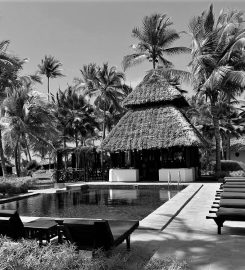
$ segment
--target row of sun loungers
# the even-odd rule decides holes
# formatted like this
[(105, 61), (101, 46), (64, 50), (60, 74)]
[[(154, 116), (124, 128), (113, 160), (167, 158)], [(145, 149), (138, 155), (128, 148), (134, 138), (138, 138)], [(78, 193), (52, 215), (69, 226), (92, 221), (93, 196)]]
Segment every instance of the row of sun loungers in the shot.
[(216, 223), (218, 227), (218, 234), (221, 234), (221, 229), (225, 221), (245, 221), (245, 177), (224, 177), (224, 183), (220, 185), (220, 189), (216, 193), (215, 200), (211, 208), (216, 210), (210, 210), (209, 213), (216, 214), (213, 216), (208, 215), (206, 218), (209, 219), (213, 219)]
[(74, 244), (79, 249), (96, 251), (97, 249), (101, 249), (107, 251), (122, 243), (125, 239), (127, 244), (127, 248), (130, 249), (130, 236), (134, 230), (138, 228), (140, 222), (136, 220), (114, 220), (92, 219), (54, 219), (42, 218), (29, 222), (23, 224), (17, 211), (13, 210), (0, 210), (0, 234), (10, 237), (15, 240), (25, 237), (38, 239), (41, 245), (44, 239), (48, 242), (52, 236), (58, 236), (58, 242), (61, 243), (67, 241)]

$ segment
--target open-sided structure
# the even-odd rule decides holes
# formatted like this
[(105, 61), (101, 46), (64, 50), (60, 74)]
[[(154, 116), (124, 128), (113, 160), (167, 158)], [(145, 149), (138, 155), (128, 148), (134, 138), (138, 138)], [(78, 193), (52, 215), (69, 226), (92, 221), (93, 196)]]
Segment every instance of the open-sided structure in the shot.
[(56, 179), (58, 182), (77, 181), (84, 181), (105, 180), (108, 178), (106, 168), (101, 168), (101, 155), (95, 147), (84, 146), (82, 147), (78, 147), (74, 148), (70, 147), (58, 149), (57, 152), (57, 158)]
[(231, 160), (236, 160), (240, 161), (245, 162), (245, 136), (241, 136), (238, 138), (235, 137), (231, 138), (230, 145), (231, 156)]
[[(178, 89), (166, 81), (163, 77), (153, 73), (151, 76), (147, 76), (127, 97), (124, 101), (124, 105), (128, 110), (118, 123), (112, 130), (102, 143), (103, 150), (110, 151), (113, 171), (111, 171), (111, 177), (115, 176), (113, 181), (118, 181), (122, 180), (118, 174), (120, 169), (127, 169), (121, 173), (127, 175), (131, 169), (135, 176), (128, 176), (128, 181), (149, 180), (159, 181), (166, 180), (166, 173), (171, 172), (180, 175), (183, 168), (186, 169), (185, 174), (189, 170), (194, 180), (199, 163), (199, 156), (198, 147), (203, 146), (205, 143), (199, 132), (195, 129), (183, 113), (185, 108), (189, 106), (187, 102)], [(119, 169), (116, 172), (115, 168)]]

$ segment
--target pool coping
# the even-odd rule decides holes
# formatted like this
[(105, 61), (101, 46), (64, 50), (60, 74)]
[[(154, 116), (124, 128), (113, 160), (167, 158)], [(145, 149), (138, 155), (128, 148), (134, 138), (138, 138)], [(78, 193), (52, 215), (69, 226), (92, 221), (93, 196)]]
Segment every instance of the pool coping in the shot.
[(171, 222), (180, 212), (191, 200), (198, 192), (203, 186), (203, 184), (199, 184), (195, 183), (196, 184), (190, 184), (184, 189), (175, 195), (174, 197), (167, 201), (154, 211), (147, 216), (142, 220), (141, 220), (139, 225), (139, 229), (152, 230), (156, 230), (161, 231), (165, 229)]
[(123, 188), (121, 189), (128, 188), (132, 189), (139, 188), (155, 188), (172, 186), (177, 187), (180, 185), (181, 186), (187, 186), (190, 184), (186, 182), (179, 183), (181, 184), (175, 182), (170, 184), (169, 186), (167, 182), (158, 183), (144, 182), (142, 183), (132, 182), (91, 182), (87, 183), (85, 182), (86, 183), (67, 184), (65, 188), (70, 191), (71, 190), (78, 190), (90, 188), (101, 188), (105, 187), (114, 188), (116, 187), (118, 189)]
[(0, 199), (0, 204), (8, 203), (11, 202), (20, 200), (31, 197), (36, 196), (40, 194), (39, 192), (30, 192), (32, 193), (27, 193), (21, 194), (6, 198)]

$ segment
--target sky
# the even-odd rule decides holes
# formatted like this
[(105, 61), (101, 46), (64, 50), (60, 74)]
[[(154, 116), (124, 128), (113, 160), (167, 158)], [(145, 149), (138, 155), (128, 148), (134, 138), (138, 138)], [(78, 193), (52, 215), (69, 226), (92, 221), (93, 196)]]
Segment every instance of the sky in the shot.
[[(106, 62), (111, 66), (116, 66), (118, 70), (122, 70), (121, 63), (123, 56), (132, 53), (130, 45), (138, 43), (131, 35), (132, 29), (136, 26), (141, 26), (143, 17), (155, 13), (167, 14), (173, 22), (173, 27), (178, 31), (188, 31), (188, 23), (193, 16), (200, 15), (202, 11), (208, 9), (210, 4), (214, 3), (214, 10), (217, 16), (222, 8), (229, 8), (245, 10), (245, 1), (232, 1), (226, 2), (219, 0), (212, 1), (198, 0), (194, 1), (174, 0), (160, 0), (156, 1), (152, 0), (145, 1), (139, 0), (131, 1), (113, 0), (115, 1), (95, 0), (90, 1), (80, 0), (73, 1), (65, 0), (40, 1), (34, 0), (0, 0), (0, 40), (10, 40), (9, 52), (23, 58), (30, 59), (24, 66), (23, 74), (34, 74), (37, 70), (37, 66), (45, 55), (52, 55), (63, 64), (62, 69), (66, 77), (53, 79), (50, 84), (51, 92), (55, 93), (58, 89), (64, 90), (67, 86), (72, 84), (74, 77), (79, 77), (82, 66), (91, 62), (100, 65)], [(147, 70), (151, 69), (151, 64), (147, 62), (136, 66), (126, 71), (126, 82), (134, 87), (141, 81)], [(180, 55), (169, 59), (174, 63), (176, 68), (186, 70), (191, 57), (187, 55)], [(191, 42), (191, 35), (182, 33), (180, 40), (173, 44), (177, 46), (189, 46)], [(37, 90), (47, 93), (47, 80), (43, 77), (43, 85), (39, 85)], [(186, 86), (190, 93), (192, 88)]]

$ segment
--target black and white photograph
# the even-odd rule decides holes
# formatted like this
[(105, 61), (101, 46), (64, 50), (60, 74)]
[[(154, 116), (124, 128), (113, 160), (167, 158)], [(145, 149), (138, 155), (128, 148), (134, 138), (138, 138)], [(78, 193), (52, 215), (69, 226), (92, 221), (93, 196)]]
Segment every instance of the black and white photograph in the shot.
[(245, 23), (245, 1), (239, 0), (0, 0), (0, 270), (245, 270)]

